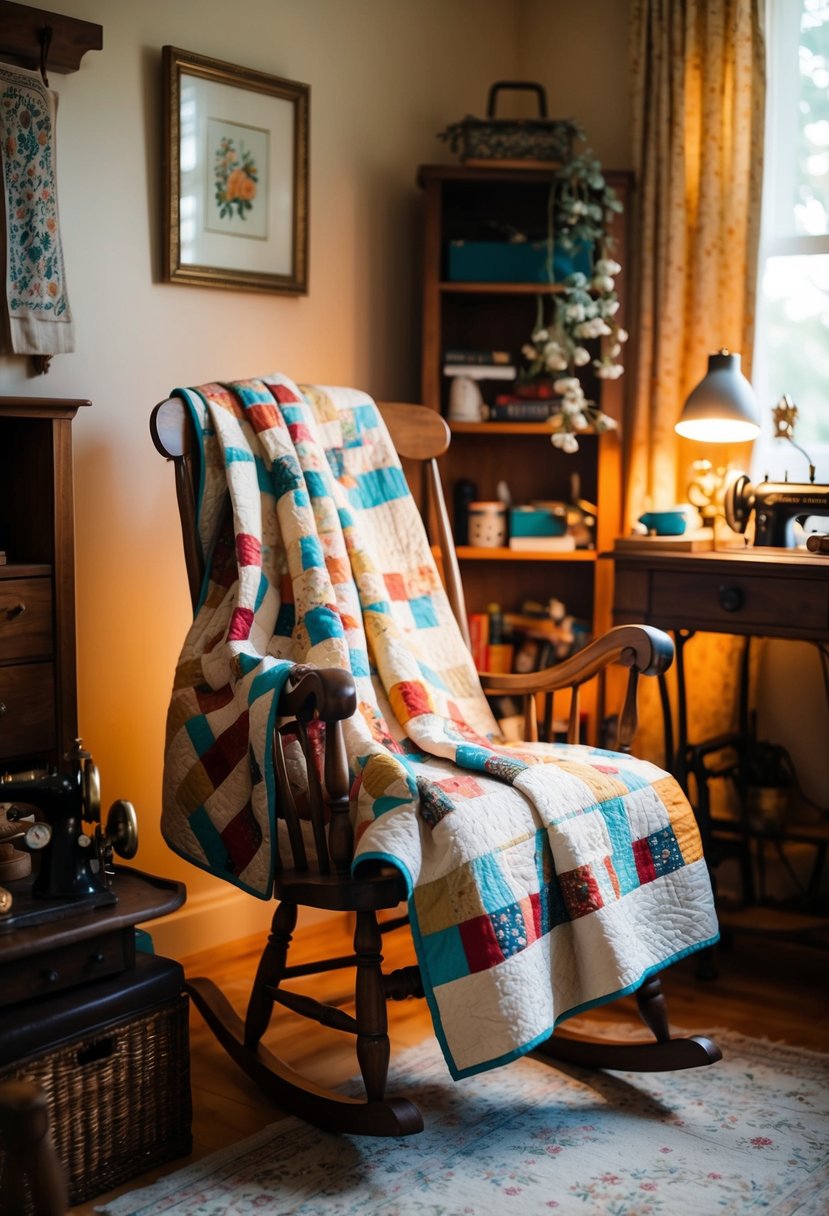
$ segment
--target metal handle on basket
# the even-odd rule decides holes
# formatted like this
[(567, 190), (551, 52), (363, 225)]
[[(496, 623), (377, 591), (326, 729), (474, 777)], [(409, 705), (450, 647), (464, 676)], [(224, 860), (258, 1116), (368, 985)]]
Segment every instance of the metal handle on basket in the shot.
[(547, 106), (546, 91), (544, 87), (537, 82), (515, 81), (499, 81), (491, 85), (488, 93), (487, 106), (487, 118), (495, 118), (496, 101), (497, 93), (501, 90), (512, 90), (529, 91), (535, 93), (537, 97), (539, 110), (539, 118), (547, 118)]

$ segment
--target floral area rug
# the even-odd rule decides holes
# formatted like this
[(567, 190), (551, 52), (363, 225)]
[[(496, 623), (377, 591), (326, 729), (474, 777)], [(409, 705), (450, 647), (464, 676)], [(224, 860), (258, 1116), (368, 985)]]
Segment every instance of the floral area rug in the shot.
[(267, 1213), (271, 1216), (484, 1216), (500, 1214), (574, 1216), (825, 1216), (829, 1209), (829, 1056), (721, 1032), (714, 1035), (723, 1050), (723, 1060), (707, 1068), (666, 1074), (595, 1073), (573, 1068), (562, 1071), (530, 1058), (453, 1083), (433, 1042), (411, 1049), (396, 1060), (393, 1091), (414, 1098), (423, 1110), (427, 1128), (422, 1134), (393, 1140), (327, 1134), (293, 1119), (283, 1120), (251, 1138), (95, 1210), (110, 1216), (250, 1216)]

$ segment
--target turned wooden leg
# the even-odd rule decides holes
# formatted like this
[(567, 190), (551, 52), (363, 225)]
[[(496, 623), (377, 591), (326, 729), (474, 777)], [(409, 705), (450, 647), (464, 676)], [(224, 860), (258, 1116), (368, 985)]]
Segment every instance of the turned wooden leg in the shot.
[(643, 983), (636, 993), (636, 999), (640, 1015), (645, 1024), (650, 1028), (658, 1042), (668, 1042), (671, 1036), (668, 1022), (667, 1009), (660, 978), (656, 976), (652, 976)]
[(373, 912), (358, 911), (354, 940), (354, 948), (357, 959), (356, 991), (357, 1055), (369, 1103), (383, 1101), (390, 1055), (390, 1047), (387, 1031), (387, 1014), (382, 972), (382, 939), (376, 916)]
[(283, 901), (279, 903), (273, 917), (271, 931), (259, 962), (250, 997), (245, 1022), (245, 1048), (254, 1052), (268, 1026), (272, 1015), (274, 1001), (269, 990), (278, 987), (286, 968), (287, 956), (298, 914), (297, 906)]
[(0, 1085), (0, 1139), (5, 1150), (2, 1172), (0, 1172), (0, 1212), (21, 1213), (27, 1211), (26, 1194), (27, 1188), (36, 1216), (64, 1216), (68, 1205), (65, 1177), (49, 1133), (46, 1095), (36, 1084), (26, 1081), (9, 1081)]

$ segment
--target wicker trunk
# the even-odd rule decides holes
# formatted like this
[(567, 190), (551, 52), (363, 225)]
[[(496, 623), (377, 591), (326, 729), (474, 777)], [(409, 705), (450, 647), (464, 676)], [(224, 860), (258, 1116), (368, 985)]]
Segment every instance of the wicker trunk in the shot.
[[(29, 1079), (39, 1085), (46, 1095), (52, 1137), (67, 1179), (70, 1204), (81, 1203), (192, 1149), (189, 1060), (188, 1005), (180, 966), (170, 960), (141, 956), (134, 971), (25, 1008), (28, 1033), (16, 1033), (12, 1023), (13, 1007), (0, 1017), (0, 1040), (6, 1047), (0, 1054), (0, 1081)], [(45, 1034), (51, 1041), (37, 1043)], [(74, 1031), (86, 1022), (82, 1034)], [(9, 1061), (9, 1049), (17, 1058)]]

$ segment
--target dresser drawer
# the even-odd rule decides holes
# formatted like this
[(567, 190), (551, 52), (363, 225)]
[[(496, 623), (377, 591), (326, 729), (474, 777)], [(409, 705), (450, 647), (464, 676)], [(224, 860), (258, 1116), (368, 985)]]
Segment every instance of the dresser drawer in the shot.
[(0, 666), (0, 760), (22, 755), (50, 750), (57, 746), (54, 677), (54, 665), (50, 662)]
[(670, 618), (677, 627), (714, 629), (720, 624), (724, 631), (750, 629), (761, 634), (765, 628), (779, 629), (781, 618), (802, 629), (825, 630), (829, 627), (829, 584), (826, 580), (732, 573), (706, 574), (673, 570), (651, 572), (650, 601), (651, 614), (657, 619)]
[(51, 579), (47, 577), (41, 578), (0, 579), (0, 662), (11, 660), (18, 661), (37, 657), (44, 658), (53, 655), (53, 616)]

